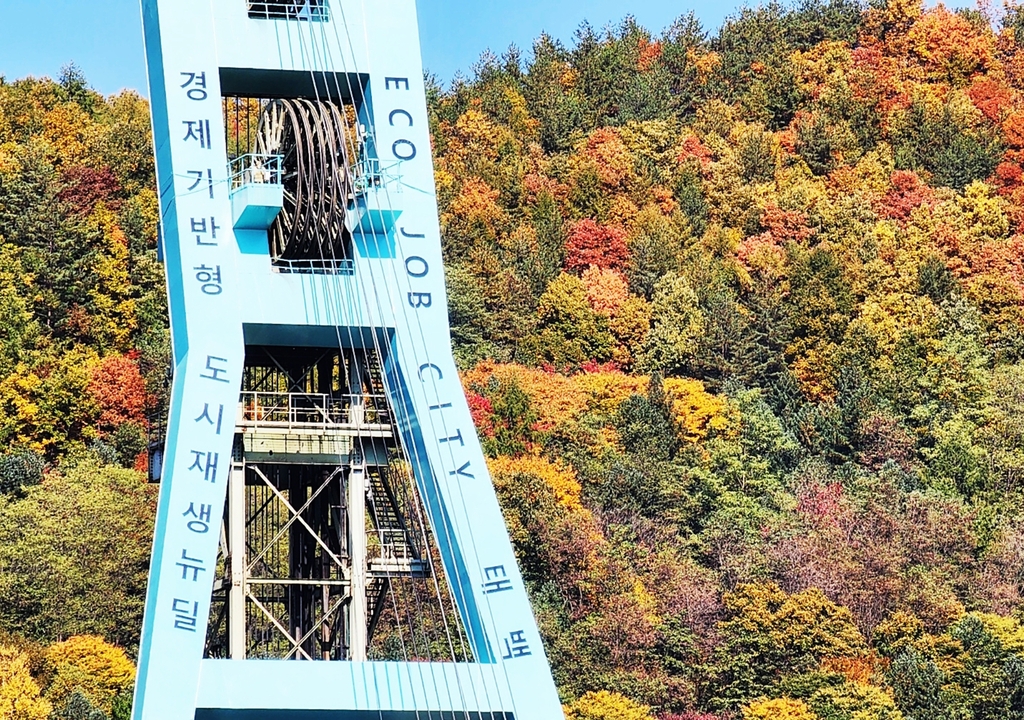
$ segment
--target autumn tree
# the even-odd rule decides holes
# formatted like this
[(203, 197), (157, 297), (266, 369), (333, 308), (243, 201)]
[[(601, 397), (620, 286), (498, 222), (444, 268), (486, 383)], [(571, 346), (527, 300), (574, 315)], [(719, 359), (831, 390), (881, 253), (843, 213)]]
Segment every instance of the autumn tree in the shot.
[(608, 269), (623, 269), (628, 258), (628, 250), (624, 232), (618, 228), (602, 226), (592, 220), (586, 219), (573, 224), (569, 229), (566, 240), (566, 255), (565, 266), (567, 270), (581, 273), (591, 266)]
[[(155, 496), (142, 477), (133, 471), (82, 464), (63, 473), (48, 473), (41, 484), (27, 489), (23, 498), (0, 500), (0, 588), (7, 600), (0, 609), (0, 628), (42, 640), (88, 633), (98, 634), (124, 647), (134, 647), (140, 632)], [(64, 509), (59, 515), (52, 510), (57, 507)]]
[(134, 681), (135, 667), (123, 650), (104, 641), (101, 637), (84, 635), (73, 637), (49, 647), (46, 652), (46, 658), (54, 670), (46, 691), (47, 698), (56, 706), (61, 707), (78, 691), (94, 706), (109, 715), (116, 697), (131, 689)]
[(15, 648), (5, 645), (0, 645), (0, 719), (5, 720), (46, 720), (51, 710), (51, 704), (45, 699), (41, 697), (40, 688), (30, 673), (27, 657)]
[(743, 712), (743, 720), (818, 720), (819, 716), (812, 711), (805, 702), (786, 698), (766, 699), (754, 702), (744, 707)]
[(725, 597), (728, 616), (719, 626), (724, 640), (720, 648), (722, 667), (722, 695), (716, 702), (725, 705), (754, 698), (768, 690), (782, 675), (812, 669), (824, 658), (854, 656), (864, 652), (867, 646), (849, 611), (829, 601), (819, 590), (813, 589), (790, 595), (772, 585), (745, 585)]
[(603, 691), (595, 693), (588, 693), (566, 708), (566, 720), (651, 720), (651, 715), (648, 708), (631, 701), (619, 694)]
[(534, 341), (538, 357), (559, 367), (576, 366), (588, 361), (605, 361), (610, 358), (613, 346), (613, 340), (609, 332), (607, 318), (594, 312), (588, 300), (586, 287), (582, 281), (573, 275), (563, 273), (552, 282), (538, 302), (539, 332)]
[(671, 374), (680, 373), (685, 369), (696, 351), (698, 338), (703, 331), (705, 320), (698, 306), (697, 296), (684, 277), (670, 273), (657, 283), (652, 304), (652, 327), (646, 341), (642, 363), (647, 367)]

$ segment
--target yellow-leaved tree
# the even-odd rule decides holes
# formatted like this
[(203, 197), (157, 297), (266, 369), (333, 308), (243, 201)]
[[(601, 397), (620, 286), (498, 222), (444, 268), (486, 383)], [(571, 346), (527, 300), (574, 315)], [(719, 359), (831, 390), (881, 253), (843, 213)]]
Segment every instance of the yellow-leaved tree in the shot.
[(28, 658), (25, 654), (13, 647), (0, 645), (0, 720), (46, 720), (52, 708), (50, 702), (41, 697), (39, 686), (30, 674)]
[(743, 708), (743, 720), (819, 720), (818, 716), (803, 701), (784, 698), (761, 700), (754, 702)]
[(585, 693), (579, 700), (564, 708), (567, 720), (653, 720), (653, 715), (648, 707), (635, 702), (620, 694), (606, 691)]
[(58, 706), (77, 689), (95, 706), (109, 714), (114, 698), (131, 688), (135, 672), (134, 666), (122, 649), (104, 641), (101, 637), (92, 635), (81, 635), (53, 645), (46, 651), (46, 657), (54, 669), (54, 675), (47, 692), (48, 699)]
[(664, 381), (664, 390), (669, 403), (679, 439), (685, 443), (694, 444), (701, 442), (712, 433), (730, 431), (730, 426), (735, 425), (735, 411), (725, 398), (707, 392), (702, 381), (682, 378), (669, 378)]
[(97, 234), (103, 239), (98, 241), (98, 251), (93, 269), (100, 281), (91, 292), (95, 312), (93, 331), (99, 344), (104, 347), (125, 351), (130, 350), (132, 336), (138, 325), (136, 300), (133, 296), (132, 281), (130, 272), (131, 260), (127, 237), (118, 224), (115, 215), (104, 207), (98, 207), (89, 221), (95, 224)]

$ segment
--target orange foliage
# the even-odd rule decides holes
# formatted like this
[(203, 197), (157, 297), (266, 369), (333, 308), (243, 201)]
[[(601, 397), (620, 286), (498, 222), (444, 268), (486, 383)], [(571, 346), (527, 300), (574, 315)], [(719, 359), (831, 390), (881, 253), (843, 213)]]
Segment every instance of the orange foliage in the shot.
[(136, 472), (145, 473), (149, 471), (149, 455), (148, 451), (144, 450), (137, 456), (132, 467)]
[(707, 84), (722, 64), (722, 59), (720, 54), (716, 52), (702, 52), (692, 47), (687, 49), (686, 54), (687, 63), (689, 63), (697, 73), (697, 83), (702, 86)]
[(101, 411), (99, 424), (100, 430), (109, 431), (126, 422), (144, 423), (147, 404), (146, 385), (137, 363), (133, 357), (122, 355), (110, 355), (103, 359), (93, 370), (88, 387), (89, 393), (99, 406)]
[(662, 56), (662, 46), (661, 42), (651, 42), (645, 38), (641, 38), (638, 45), (638, 68), (642, 71), (647, 71), (653, 68), (656, 62)]
[(842, 674), (851, 682), (867, 685), (871, 683), (877, 676), (887, 668), (888, 663), (885, 659), (873, 654), (856, 657), (834, 658), (825, 659), (822, 663), (822, 668), (824, 672)]
[(566, 255), (565, 266), (567, 270), (579, 273), (592, 266), (607, 269), (621, 269), (625, 266), (629, 256), (625, 232), (618, 228), (600, 225), (591, 219), (584, 219), (572, 225), (569, 229), (566, 245)]
[(95, 127), (88, 114), (75, 103), (62, 103), (51, 109), (42, 116), (43, 136), (48, 144), (55, 165), (80, 165), (87, 159), (88, 147)]
[(1014, 112), (1007, 117), (1002, 126), (1005, 141), (1013, 148), (1024, 148), (1024, 112)]
[(1024, 233), (1024, 182), (1019, 186), (1008, 190), (1007, 194), (1010, 201), (1007, 211), (1007, 214), (1016, 232), (1020, 233)]
[(766, 228), (766, 232), (777, 242), (804, 242), (813, 236), (817, 231), (808, 225), (808, 218), (806, 214), (798, 211), (789, 211), (783, 210), (774, 203), (769, 203), (762, 213), (761, 224)]
[(737, 249), (737, 258), (743, 267), (749, 270), (755, 270), (766, 276), (779, 275), (786, 261), (785, 245), (790, 242), (803, 242), (814, 236), (816, 230), (808, 226), (808, 219), (805, 214), (797, 211), (784, 211), (772, 202), (764, 210), (761, 217), (761, 224), (766, 228), (764, 232), (745, 239)]
[(633, 159), (631, 154), (621, 138), (617, 130), (610, 128), (599, 128), (590, 135), (586, 144), (585, 155), (594, 161), (601, 184), (611, 187), (617, 187), (623, 184), (632, 172), (633, 166)]
[(586, 412), (595, 412), (606, 415), (614, 413), (620, 404), (632, 394), (643, 394), (647, 391), (648, 378), (627, 375), (617, 370), (605, 369), (573, 375), (567, 375), (548, 370), (524, 367), (519, 365), (484, 362), (463, 373), (463, 384), (469, 394), (476, 387), (485, 388), (492, 377), (504, 382), (513, 381), (530, 397), (532, 409), (538, 414), (537, 430), (546, 431), (578, 419)]
[(476, 107), (472, 107), (459, 117), (454, 126), (454, 136), (461, 142), (465, 152), (472, 153), (493, 160), (497, 159), (498, 155), (496, 144), (499, 134), (495, 125)]
[(968, 91), (969, 96), (975, 106), (992, 122), (1000, 122), (1006, 115), (1013, 101), (1013, 93), (1011, 89), (1002, 84), (987, 78), (980, 77), (975, 79)]
[(655, 205), (660, 209), (663, 214), (667, 216), (671, 215), (678, 209), (679, 205), (675, 199), (671, 191), (663, 187), (655, 187), (652, 191), (652, 197)]
[(736, 256), (741, 266), (749, 272), (754, 272), (765, 278), (775, 278), (780, 277), (784, 274), (787, 261), (786, 251), (769, 232), (750, 237), (744, 240), (737, 249)]
[(690, 134), (683, 140), (680, 151), (677, 157), (678, 163), (685, 164), (691, 161), (695, 161), (700, 170), (703, 172), (709, 171), (713, 158), (711, 151), (706, 147), (703, 144), (697, 136)]
[(994, 38), (990, 35), (980, 35), (968, 19), (959, 14), (952, 13), (941, 5), (926, 12), (914, 22), (908, 37), (911, 52), (921, 61), (930, 78), (958, 84), (969, 80), (974, 74), (986, 71), (994, 65)]
[(523, 179), (523, 187), (526, 193), (527, 201), (532, 204), (537, 202), (538, 199), (543, 192), (549, 193), (556, 201), (563, 202), (567, 199), (570, 190), (568, 186), (553, 179), (538, 173), (527, 173)]
[(1010, 195), (1021, 186), (1024, 175), (1024, 170), (1018, 163), (1005, 161), (997, 165), (994, 174), (989, 180), (992, 185), (996, 187), (1000, 194), (1005, 196)]
[(1020, 300), (1024, 303), (1024, 236), (1016, 235), (1008, 241), (992, 241), (984, 243), (971, 258), (971, 270), (973, 274), (980, 274), (989, 273), (1010, 281), (1016, 285), (1021, 294)]
[(795, 127), (798, 127), (800, 123), (813, 116), (800, 110), (796, 115), (792, 124), (788, 127), (775, 133), (775, 135), (781, 149), (786, 153), (793, 156), (797, 153), (798, 137)]
[(475, 177), (471, 177), (464, 184), (459, 194), (451, 204), (451, 213), (470, 222), (479, 222), (491, 229), (503, 218), (503, 212), (497, 203), (499, 192), (489, 186), (486, 182)]
[(596, 266), (592, 266), (583, 272), (582, 279), (587, 291), (588, 302), (596, 313), (609, 317), (616, 315), (620, 307), (629, 297), (628, 287), (625, 279), (618, 271), (607, 269), (602, 269)]
[(953, 228), (944, 224), (935, 229), (933, 238), (936, 248), (941, 250), (946, 257), (947, 268), (957, 277), (964, 277), (970, 274), (969, 264), (966, 258), (969, 244), (969, 240), (961, 237)]
[(878, 45), (856, 47), (851, 53), (852, 66), (849, 81), (854, 101), (874, 103), (883, 119), (893, 110), (907, 108), (910, 104), (910, 98), (900, 79), (901, 73), (900, 62), (897, 58), (886, 55)]

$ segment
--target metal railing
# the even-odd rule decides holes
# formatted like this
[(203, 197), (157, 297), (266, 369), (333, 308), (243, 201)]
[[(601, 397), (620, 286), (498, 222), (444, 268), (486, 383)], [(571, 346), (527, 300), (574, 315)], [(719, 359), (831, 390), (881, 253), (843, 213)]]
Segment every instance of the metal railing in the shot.
[(401, 161), (391, 163), (385, 165), (378, 159), (363, 157), (359, 162), (352, 166), (351, 173), (353, 184), (353, 193), (357, 196), (364, 194), (372, 190), (379, 190), (394, 186), (393, 191), (400, 191), (402, 178), (401, 167)]
[(251, 19), (283, 19), (325, 21), (329, 19), (326, 0), (306, 0), (302, 2), (248, 2), (248, 14)]
[(327, 274), (354, 275), (354, 261), (347, 258), (332, 258), (317, 260), (313, 259), (307, 260), (291, 260), (276, 258), (271, 261), (274, 270), (283, 274)]
[(275, 429), (387, 428), (392, 424), (386, 397), (382, 395), (335, 395), (298, 393), (241, 392), (239, 408), (239, 424), (245, 427)]
[(368, 534), (377, 539), (379, 544), (377, 558), (381, 560), (404, 561), (417, 559), (411, 549), (406, 531), (398, 528), (385, 528), (372, 531)]
[(411, 547), (407, 533), (403, 530), (386, 528), (368, 532), (368, 568), (372, 576), (389, 578), (395, 576), (429, 577), (431, 571), (428, 563), (415, 555)]
[(282, 156), (270, 154), (246, 154), (233, 159), (229, 164), (229, 171), (232, 193), (246, 185), (282, 185)]

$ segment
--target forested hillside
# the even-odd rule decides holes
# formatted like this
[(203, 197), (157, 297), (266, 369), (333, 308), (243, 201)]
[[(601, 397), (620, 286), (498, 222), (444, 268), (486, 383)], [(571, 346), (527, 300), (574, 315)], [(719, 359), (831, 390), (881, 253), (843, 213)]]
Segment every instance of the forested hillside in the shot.
[[(927, 10), (915, 1), (804, 0), (803, 4), (742, 10), (713, 33), (688, 16), (657, 34), (628, 21), (608, 31), (582, 27), (570, 47), (541, 36), (531, 52), (482, 57), (471, 78), (429, 87), (455, 352), (569, 717), (575, 720), (1007, 720), (1024, 718), (1024, 228), (1024, 10)], [(135, 652), (155, 495), (137, 470), (149, 418), (163, 409), (168, 349), (146, 105), (131, 92), (103, 99), (72, 67), (59, 79), (0, 82), (0, 631), (0, 719), (124, 716), (129, 680), (115, 646)]]

